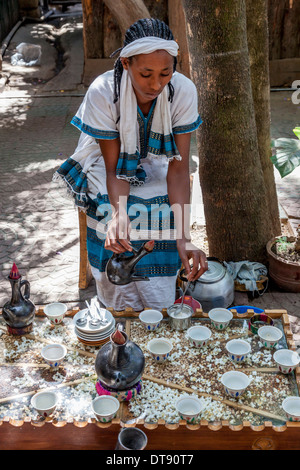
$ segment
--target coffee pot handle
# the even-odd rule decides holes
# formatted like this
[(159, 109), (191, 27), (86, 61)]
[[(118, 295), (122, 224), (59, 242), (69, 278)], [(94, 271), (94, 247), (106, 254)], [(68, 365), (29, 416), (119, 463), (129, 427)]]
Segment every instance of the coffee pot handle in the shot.
[(24, 285), (25, 287), (23, 297), (27, 300), (29, 299), (30, 295), (30, 285), (29, 281), (26, 280), (22, 280), (20, 284), (20, 290)]

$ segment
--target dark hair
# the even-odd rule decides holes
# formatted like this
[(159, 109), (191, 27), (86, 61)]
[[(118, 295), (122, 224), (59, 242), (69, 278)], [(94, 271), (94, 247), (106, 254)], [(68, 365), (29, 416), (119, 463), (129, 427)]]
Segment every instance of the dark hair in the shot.
[[(123, 47), (140, 38), (152, 36), (168, 40), (174, 40), (172, 32), (169, 28), (167, 24), (162, 21), (158, 19), (148, 18), (139, 20), (130, 26), (130, 28), (126, 31), (124, 40)], [(117, 102), (120, 94), (120, 84), (123, 71), (123, 66), (119, 57), (116, 61), (114, 65), (114, 103)], [(170, 81), (168, 84), (169, 90), (169, 101), (172, 102), (174, 94), (174, 88)], [(178, 58), (174, 57), (174, 67), (173, 71), (175, 71), (177, 63), (177, 59)], [(111, 56), (123, 49), (121, 48), (114, 52)]]

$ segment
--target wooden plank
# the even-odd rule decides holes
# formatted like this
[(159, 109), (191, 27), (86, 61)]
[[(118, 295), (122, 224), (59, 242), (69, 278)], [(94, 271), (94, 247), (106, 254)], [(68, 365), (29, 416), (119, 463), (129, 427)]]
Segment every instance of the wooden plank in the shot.
[[(152, 428), (141, 424), (134, 426), (144, 431), (148, 439), (146, 450), (229, 450), (300, 450), (300, 427), (290, 423), (280, 427), (273, 427), (271, 423), (264, 426), (252, 426), (247, 423), (242, 426), (232, 426), (223, 421), (219, 423), (203, 423), (199, 426), (187, 426), (183, 423), (168, 428), (162, 423)], [(109, 425), (101, 426), (93, 421), (87, 425), (66, 423), (62, 426), (45, 421), (42, 425), (38, 423), (24, 422), (22, 426), (13, 426), (8, 422), (4, 422), (0, 427), (0, 450), (9, 450), (114, 450), (120, 430), (120, 424), (117, 419)]]
[(79, 289), (86, 289), (89, 285), (92, 278), (91, 268), (88, 260), (87, 245), (86, 246), (87, 229), (86, 214), (82, 210), (78, 209), (79, 225), (80, 247), (80, 254), (79, 277)]

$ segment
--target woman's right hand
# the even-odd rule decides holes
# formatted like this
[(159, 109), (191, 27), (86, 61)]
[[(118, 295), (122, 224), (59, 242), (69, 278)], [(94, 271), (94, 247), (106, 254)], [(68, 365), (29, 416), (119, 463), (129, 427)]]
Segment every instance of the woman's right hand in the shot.
[(108, 227), (105, 244), (105, 249), (113, 251), (115, 253), (122, 253), (126, 251), (132, 251), (132, 247), (130, 241), (130, 220), (127, 214), (128, 213), (115, 211), (114, 215), (108, 225)]

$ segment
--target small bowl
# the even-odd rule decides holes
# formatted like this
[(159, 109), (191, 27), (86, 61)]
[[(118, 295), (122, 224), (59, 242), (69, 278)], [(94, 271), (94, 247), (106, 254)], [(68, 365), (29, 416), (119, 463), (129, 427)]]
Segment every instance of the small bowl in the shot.
[(186, 420), (188, 423), (192, 423), (196, 420), (203, 408), (203, 406), (201, 402), (197, 397), (183, 396), (176, 401), (175, 405), (177, 412), (182, 420)]
[(285, 412), (287, 416), (289, 421), (300, 421), (300, 397), (296, 396), (288, 396), (282, 403), (282, 407)]
[(38, 414), (42, 416), (47, 417), (52, 414), (55, 409), (57, 404), (58, 398), (55, 392), (47, 391), (42, 391), (37, 393), (32, 397), (31, 402), (32, 407), (36, 410)]
[(299, 365), (300, 359), (299, 355), (294, 351), (287, 349), (279, 349), (274, 353), (273, 357), (277, 365), (279, 371), (285, 374), (289, 374), (290, 373)]
[(65, 316), (67, 311), (67, 306), (64, 304), (59, 302), (55, 302), (50, 304), (49, 304), (44, 307), (44, 312), (48, 319), (50, 320), (51, 324), (55, 325), (60, 324), (63, 320)]
[(199, 326), (194, 326), (190, 328), (187, 330), (187, 334), (189, 341), (192, 346), (199, 347), (205, 346), (208, 342), (211, 336), (211, 330), (204, 326)]
[(250, 331), (254, 334), (258, 334), (258, 329), (262, 326), (268, 326), (266, 325), (272, 326), (274, 322), (273, 323), (273, 319), (262, 312), (260, 313), (255, 313), (250, 319), (248, 323), (248, 327)]
[(243, 362), (250, 353), (251, 352), (251, 348), (250, 344), (246, 341), (241, 339), (234, 339), (227, 342), (225, 347), (227, 351), (230, 358), (235, 362)]
[(118, 399), (112, 396), (108, 395), (97, 396), (92, 402), (93, 411), (98, 421), (103, 423), (107, 423), (111, 421), (111, 420), (115, 418), (120, 406), (120, 403)]
[(264, 347), (271, 349), (276, 347), (283, 335), (282, 331), (278, 328), (273, 326), (264, 326), (258, 329), (258, 335)]
[(209, 317), (211, 321), (212, 326), (216, 329), (218, 330), (222, 330), (226, 328), (229, 324), (233, 317), (233, 315), (231, 311), (227, 309), (223, 308), (215, 308), (211, 310), (210, 310), (208, 314)]
[(173, 347), (172, 342), (165, 338), (157, 338), (149, 341), (147, 347), (153, 359), (157, 361), (158, 362), (164, 362), (169, 358), (171, 351)]
[(237, 371), (230, 371), (223, 374), (221, 378), (221, 383), (222, 383), (227, 394), (233, 397), (238, 397), (244, 393), (245, 389), (249, 386), (250, 382), (249, 377), (245, 374), (241, 372)]
[(59, 366), (62, 362), (66, 356), (67, 350), (65, 346), (60, 344), (51, 344), (44, 346), (41, 351), (41, 354), (46, 363), (51, 367), (55, 368)]
[(171, 328), (179, 331), (187, 329), (191, 327), (192, 321), (192, 317), (194, 314), (194, 310), (189, 304), (183, 303), (182, 307), (177, 302), (167, 308), (167, 312), (169, 319), (169, 323)]
[[(195, 313), (197, 309), (202, 309), (202, 307), (199, 301), (198, 301), (191, 296), (184, 295), (183, 304), (189, 305), (193, 310), (194, 312)], [(179, 304), (181, 304), (182, 300), (182, 296), (181, 295), (174, 303), (174, 305)]]
[(162, 313), (160, 311), (156, 310), (148, 309), (150, 310), (146, 310), (142, 311), (139, 315), (139, 318), (141, 322), (144, 326), (147, 331), (153, 331), (157, 329), (160, 325), (161, 320), (162, 321), (163, 317)]

